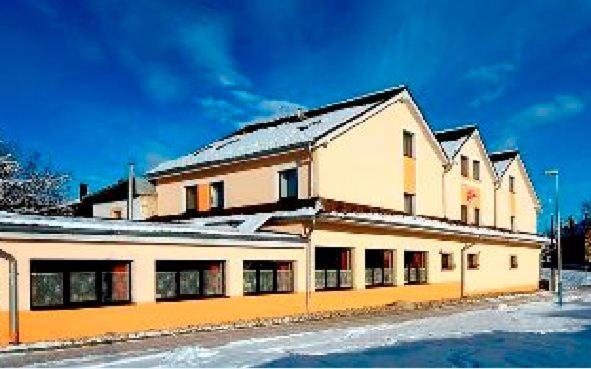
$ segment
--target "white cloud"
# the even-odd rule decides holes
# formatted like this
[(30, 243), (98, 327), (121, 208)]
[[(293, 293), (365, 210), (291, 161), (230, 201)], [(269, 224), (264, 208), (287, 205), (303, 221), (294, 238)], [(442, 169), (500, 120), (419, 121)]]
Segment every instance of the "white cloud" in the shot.
[(557, 95), (550, 101), (537, 103), (522, 109), (509, 119), (509, 122), (516, 124), (524, 128), (534, 124), (546, 124), (551, 123), (574, 116), (582, 112), (585, 108), (585, 103), (578, 97), (570, 95)]
[(496, 64), (483, 66), (472, 69), (466, 73), (465, 78), (477, 84), (478, 95), (472, 102), (472, 106), (477, 107), (495, 100), (503, 96), (510, 81), (510, 77), (515, 72), (516, 68), (514, 64), (506, 62)]

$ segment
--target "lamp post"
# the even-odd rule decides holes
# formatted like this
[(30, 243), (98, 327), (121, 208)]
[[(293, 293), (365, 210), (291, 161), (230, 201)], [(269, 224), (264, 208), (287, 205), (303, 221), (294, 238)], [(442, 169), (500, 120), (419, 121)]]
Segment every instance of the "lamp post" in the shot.
[(563, 289), (562, 291), (562, 263), (561, 240), (561, 227), (559, 207), (559, 174), (558, 170), (546, 170), (545, 175), (555, 178), (555, 203), (556, 225), (556, 233), (557, 255), (557, 280), (558, 278), (557, 287), (557, 302), (560, 307), (563, 303), (562, 298)]

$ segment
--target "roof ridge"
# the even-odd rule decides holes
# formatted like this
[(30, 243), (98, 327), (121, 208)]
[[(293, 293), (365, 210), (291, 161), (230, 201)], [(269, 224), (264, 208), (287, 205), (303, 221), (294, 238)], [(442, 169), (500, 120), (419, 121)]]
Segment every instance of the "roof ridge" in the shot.
[(478, 130), (478, 126), (475, 124), (469, 124), (462, 126), (453, 128), (449, 128), (442, 130), (438, 131), (434, 131), (434, 135), (449, 133), (463, 130), (472, 129)]

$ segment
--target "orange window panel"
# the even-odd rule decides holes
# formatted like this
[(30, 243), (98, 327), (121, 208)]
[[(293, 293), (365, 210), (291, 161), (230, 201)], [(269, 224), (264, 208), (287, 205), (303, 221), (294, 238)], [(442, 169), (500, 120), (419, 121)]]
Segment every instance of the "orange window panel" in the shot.
[(210, 210), (210, 188), (209, 184), (201, 184), (197, 185), (197, 210), (200, 211), (206, 211)]

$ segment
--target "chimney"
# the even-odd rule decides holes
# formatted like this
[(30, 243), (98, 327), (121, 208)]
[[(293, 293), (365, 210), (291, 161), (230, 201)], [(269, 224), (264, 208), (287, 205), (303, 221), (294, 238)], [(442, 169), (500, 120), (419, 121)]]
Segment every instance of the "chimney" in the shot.
[(84, 197), (88, 195), (88, 184), (84, 183), (80, 183), (79, 188), (79, 198), (80, 200)]
[(303, 110), (301, 108), (297, 108), (297, 118), (300, 120), (304, 120), (305, 118), (305, 116)]
[(135, 180), (134, 167), (134, 163), (130, 163), (129, 166), (128, 189), (127, 213), (127, 219), (131, 221), (133, 221), (134, 217), (133, 210), (134, 187)]

